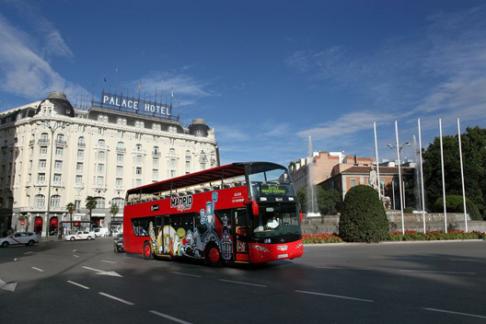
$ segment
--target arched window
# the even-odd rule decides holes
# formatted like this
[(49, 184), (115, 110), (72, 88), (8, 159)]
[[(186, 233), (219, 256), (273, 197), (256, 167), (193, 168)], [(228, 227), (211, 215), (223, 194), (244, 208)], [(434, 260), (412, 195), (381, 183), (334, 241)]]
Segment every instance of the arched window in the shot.
[(95, 197), (96, 204), (96, 208), (98, 209), (103, 208), (105, 208), (105, 198), (101, 197)]
[(44, 208), (45, 203), (45, 199), (44, 195), (40, 194), (36, 194), (38, 195), (35, 195), (35, 207), (38, 208)]
[(121, 198), (117, 197), (119, 198), (113, 198), (112, 201), (112, 206), (117, 206), (120, 210), (123, 209), (124, 205), (124, 201), (125, 202), (123, 198)]
[(59, 208), (60, 206), (60, 197), (61, 199), (60, 195), (52, 195), (51, 198), (50, 206), (53, 208)]
[(84, 146), (85, 144), (85, 140), (83, 136), (82, 136), (78, 138), (78, 146)]

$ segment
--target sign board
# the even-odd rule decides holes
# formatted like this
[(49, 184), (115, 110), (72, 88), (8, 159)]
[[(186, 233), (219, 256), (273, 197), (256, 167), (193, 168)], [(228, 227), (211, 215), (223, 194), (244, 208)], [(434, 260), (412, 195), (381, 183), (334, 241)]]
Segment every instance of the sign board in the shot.
[(99, 104), (101, 108), (105, 108), (120, 111), (135, 113), (155, 117), (167, 119), (177, 119), (177, 117), (172, 116), (172, 105), (161, 103), (155, 101), (145, 100), (145, 99), (113, 94), (102, 91), (101, 98)]

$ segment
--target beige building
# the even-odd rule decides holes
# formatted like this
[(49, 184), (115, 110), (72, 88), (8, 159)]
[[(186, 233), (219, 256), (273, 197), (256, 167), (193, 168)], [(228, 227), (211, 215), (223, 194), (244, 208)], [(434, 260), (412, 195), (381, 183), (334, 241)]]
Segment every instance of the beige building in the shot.
[[(48, 98), (0, 113), (0, 217), (4, 217), (4, 231), (7, 217), (12, 216), (8, 226), (18, 231), (25, 230), (55, 234), (58, 228), (68, 230), (71, 225), (82, 228), (89, 227), (89, 212), (85, 208), (87, 195), (96, 198), (96, 208), (92, 210), (92, 222), (101, 227), (117, 226), (121, 223), (126, 189), (219, 165), (218, 149), (214, 132), (202, 119), (196, 119), (186, 128), (171, 113), (172, 105), (159, 105), (138, 99), (102, 94), (101, 102), (93, 102), (88, 110), (76, 110), (62, 93), (50, 93)], [(72, 225), (66, 210), (66, 205), (71, 202), (75, 205)], [(113, 205), (120, 207), (117, 215), (111, 215)]]
[(289, 171), (293, 181), (296, 190), (298, 191), (302, 188), (306, 187), (310, 178), (313, 185), (319, 184), (332, 177), (334, 169), (345, 170), (354, 166), (370, 166), (372, 163), (372, 158), (366, 157), (358, 157), (350, 155), (346, 155), (341, 152), (314, 152), (312, 158), (308, 157), (295, 161), (291, 162), (289, 166)]

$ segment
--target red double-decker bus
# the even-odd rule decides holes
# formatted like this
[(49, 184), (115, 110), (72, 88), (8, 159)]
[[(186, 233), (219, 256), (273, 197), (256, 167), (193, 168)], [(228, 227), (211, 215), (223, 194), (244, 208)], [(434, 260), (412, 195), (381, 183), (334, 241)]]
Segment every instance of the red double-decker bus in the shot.
[(286, 168), (278, 164), (266, 162), (246, 162), (229, 164), (127, 190), (123, 229), (124, 247), (127, 253), (142, 253), (146, 258), (157, 257), (184, 257), (204, 260), (210, 264), (229, 263), (264, 263), (276, 260), (291, 259), (302, 256), (304, 251), (301, 236), (301, 214), (298, 209), (295, 192)]

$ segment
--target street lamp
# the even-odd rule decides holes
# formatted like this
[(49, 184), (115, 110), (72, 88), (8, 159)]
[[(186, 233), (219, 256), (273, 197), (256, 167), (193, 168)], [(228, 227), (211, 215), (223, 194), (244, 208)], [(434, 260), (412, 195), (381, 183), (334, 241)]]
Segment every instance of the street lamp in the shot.
[(51, 139), (52, 143), (50, 143), (49, 169), (48, 180), (47, 209), (45, 215), (45, 224), (46, 232), (45, 230), (46, 239), (49, 239), (49, 223), (48, 225), (50, 209), (51, 191), (52, 167), (53, 157), (54, 137), (56, 130), (60, 129), (64, 129), (65, 127), (69, 126), (69, 123), (54, 121), (42, 120), (44, 121), (38, 121), (35, 123), (39, 126), (42, 126), (49, 130), (51, 134)]

